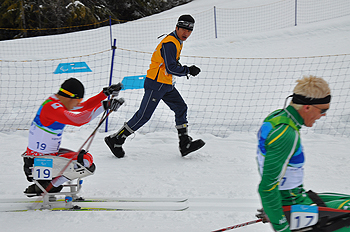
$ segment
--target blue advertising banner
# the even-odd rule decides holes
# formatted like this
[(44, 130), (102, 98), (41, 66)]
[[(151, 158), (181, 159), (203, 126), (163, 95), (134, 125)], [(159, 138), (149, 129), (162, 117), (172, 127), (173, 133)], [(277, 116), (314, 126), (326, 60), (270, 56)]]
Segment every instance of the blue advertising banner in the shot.
[(122, 82), (123, 86), (123, 90), (130, 89), (142, 89), (144, 86), (144, 81), (146, 77), (146, 75), (141, 75), (137, 76), (127, 76), (123, 78)]
[(85, 62), (75, 62), (71, 63), (60, 63), (56, 69), (54, 73), (55, 74), (69, 73), (86, 72), (92, 72), (92, 71)]

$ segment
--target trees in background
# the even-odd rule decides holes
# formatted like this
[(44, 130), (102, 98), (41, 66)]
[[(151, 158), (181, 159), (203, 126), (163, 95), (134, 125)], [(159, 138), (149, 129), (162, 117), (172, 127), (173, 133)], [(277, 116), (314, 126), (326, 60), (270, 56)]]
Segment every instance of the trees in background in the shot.
[[(110, 18), (125, 21), (129, 21), (154, 14), (191, 1), (193, 0), (82, 0), (78, 1), (72, 0), (3, 0), (0, 4), (0, 40), (28, 37), (40, 35), (63, 33), (71, 31), (89, 29), (101, 26), (100, 22), (106, 21)], [(80, 26), (83, 25), (90, 25), (88, 26), (72, 28), (74, 26)]]

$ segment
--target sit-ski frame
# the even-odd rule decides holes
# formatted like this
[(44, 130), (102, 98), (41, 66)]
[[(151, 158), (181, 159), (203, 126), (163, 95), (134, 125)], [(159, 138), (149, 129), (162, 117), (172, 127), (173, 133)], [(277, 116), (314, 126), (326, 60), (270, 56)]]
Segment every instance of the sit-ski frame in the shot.
[[(72, 202), (80, 197), (77, 196), (82, 186), (83, 178), (94, 174), (94, 170), (85, 167), (81, 164), (74, 160), (72, 161), (69, 159), (63, 157), (47, 155), (43, 156), (35, 156), (37, 157), (23, 156), (29, 158), (37, 158), (51, 160), (53, 161), (52, 170), (52, 175), (53, 177), (57, 176), (62, 169), (63, 166), (67, 165), (68, 161), (70, 163), (66, 169), (61, 175), (65, 177), (70, 180), (67, 184), (63, 184), (64, 189), (69, 188), (70, 191), (64, 191), (53, 193), (47, 192), (45, 188), (39, 183), (39, 181), (33, 178), (33, 182), (42, 190), (43, 194), (42, 202), (37, 202), (35, 208), (46, 209), (50, 209), (58, 206), (64, 208), (73, 208)], [(56, 201), (56, 195), (65, 195), (65, 202), (60, 202)], [(25, 194), (28, 195), (33, 195), (31, 194)], [(31, 168), (34, 169), (34, 166)]]

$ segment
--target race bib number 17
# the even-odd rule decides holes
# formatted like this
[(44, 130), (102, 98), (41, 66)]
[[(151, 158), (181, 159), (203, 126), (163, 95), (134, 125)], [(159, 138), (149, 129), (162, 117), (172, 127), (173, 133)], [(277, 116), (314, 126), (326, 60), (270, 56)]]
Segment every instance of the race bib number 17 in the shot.
[(41, 158), (35, 158), (34, 161), (33, 178), (36, 180), (52, 180), (52, 175), (53, 159)]
[(318, 222), (318, 208), (317, 206), (303, 205), (292, 205), (291, 207), (290, 228), (292, 230), (308, 227), (314, 225)]

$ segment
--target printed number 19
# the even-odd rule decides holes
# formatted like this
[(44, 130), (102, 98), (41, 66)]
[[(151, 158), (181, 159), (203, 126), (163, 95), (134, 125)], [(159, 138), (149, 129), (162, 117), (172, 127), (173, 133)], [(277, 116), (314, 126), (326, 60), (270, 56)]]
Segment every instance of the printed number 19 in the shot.
[(37, 148), (41, 150), (45, 150), (46, 148), (46, 144), (44, 143), (40, 144), (40, 142), (37, 142)]
[(37, 169), (38, 174), (37, 178), (40, 179), (41, 178), (40, 173), (41, 175), (41, 171), (42, 171), (43, 177), (44, 178), (49, 178), (50, 176), (50, 170), (48, 169), (44, 169), (43, 171), (41, 169)]

